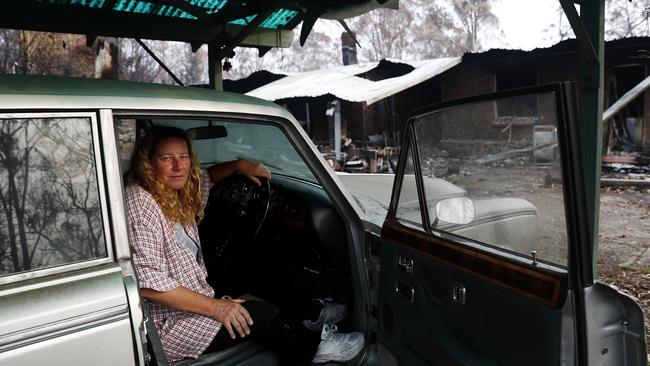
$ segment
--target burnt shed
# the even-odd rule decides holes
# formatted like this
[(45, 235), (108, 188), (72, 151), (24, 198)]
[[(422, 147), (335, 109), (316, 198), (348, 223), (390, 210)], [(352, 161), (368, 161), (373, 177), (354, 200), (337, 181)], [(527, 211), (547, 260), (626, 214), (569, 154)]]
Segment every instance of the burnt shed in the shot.
[[(313, 142), (326, 150), (336, 145), (335, 113), (339, 113), (339, 143), (348, 141), (360, 146), (399, 146), (402, 126), (413, 109), (429, 104), (491, 92), (561, 81), (573, 81), (579, 86), (579, 55), (578, 42), (573, 38), (547, 48), (540, 48), (529, 51), (497, 49), (455, 57), (418, 61), (408, 61), (389, 59), (376, 62), (341, 66), (330, 69), (288, 74), (258, 72), (245, 79), (226, 82), (226, 88), (276, 102), (288, 108), (301, 123)], [(526, 144), (532, 143), (536, 130), (544, 130), (544, 108), (548, 108), (532, 97), (522, 98), (515, 103), (497, 103), (494, 109), (485, 112), (483, 118), (468, 119), (465, 125), (446, 126), (440, 138), (462, 144), (459, 132), (468, 127), (478, 132), (478, 137), (486, 141), (509, 141)], [(649, 76), (650, 37), (637, 37), (608, 41), (605, 46), (604, 108), (607, 108)], [(650, 152), (650, 94), (642, 92), (604, 124), (604, 152), (619, 151)]]
[[(495, 49), (480, 53), (469, 53), (464, 55), (460, 64), (441, 75), (440, 90), (441, 100), (448, 100), (485, 93), (561, 81), (572, 81), (579, 85), (580, 81), (578, 42), (571, 38), (548, 48), (541, 48), (528, 51)], [(650, 60), (650, 38), (639, 37), (609, 41), (605, 43), (604, 107), (606, 109), (647, 77)], [(459, 129), (468, 127), (477, 129), (485, 140), (498, 140), (509, 139), (522, 141), (532, 138), (536, 126), (543, 126), (544, 107), (532, 96), (511, 104), (499, 103), (481, 120), (467, 121), (468, 126), (455, 126)], [(614, 116), (604, 127), (604, 151), (650, 151), (650, 102), (648, 93), (641, 93)], [(447, 139), (454, 139), (454, 128), (445, 131)], [(537, 121), (535, 115), (541, 116)]]

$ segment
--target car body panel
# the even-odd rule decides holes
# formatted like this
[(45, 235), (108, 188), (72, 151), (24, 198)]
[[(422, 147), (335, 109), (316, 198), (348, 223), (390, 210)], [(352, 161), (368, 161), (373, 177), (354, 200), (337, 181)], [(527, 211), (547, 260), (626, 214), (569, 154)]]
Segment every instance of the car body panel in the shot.
[[(141, 363), (143, 358), (134, 339), (132, 320), (138, 320), (137, 314), (132, 314), (133, 306), (139, 303), (136, 284), (125, 282), (128, 265), (117, 260), (116, 251), (122, 252), (122, 257), (128, 258), (128, 254), (114, 246), (109, 212), (115, 213), (115, 207), (108, 202), (100, 129), (96, 113), (78, 110), (38, 112), (33, 109), (20, 110), (4, 108), (0, 112), (4, 138), (13, 133), (16, 137), (2, 153), (13, 157), (14, 145), (24, 143), (43, 161), (16, 160), (21, 169), (29, 173), (9, 175), (3, 183), (22, 185), (23, 212), (30, 211), (22, 220), (27, 226), (21, 226), (19, 217), (11, 225), (22, 230), (27, 229), (26, 244), (20, 235), (21, 251), (31, 250), (28, 269), (15, 272), (4, 267), (0, 280), (0, 306), (3, 310), (0, 316), (0, 360), (9, 364), (41, 365), (49, 362), (81, 365), (98, 358), (106, 358), (108, 363), (117, 365)], [(19, 212), (20, 207), (3, 197), (3, 213)], [(95, 233), (80, 239), (79, 233), (87, 231), (80, 225), (91, 225)], [(120, 347), (124, 352), (112, 358), (113, 345)], [(49, 237), (53, 231), (43, 231), (45, 227), (59, 231), (63, 236)], [(38, 253), (44, 246), (40, 241), (50, 242), (49, 252)], [(67, 161), (67, 154), (85, 157), (75, 161)], [(70, 132), (72, 126), (83, 127), (83, 131)], [(41, 201), (50, 202), (55, 202), (41, 207), (37, 206)], [(48, 128), (47, 133), (33, 126)], [(40, 259), (32, 263), (37, 252)], [(37, 196), (42, 192), (48, 192), (42, 197)], [(66, 187), (62, 191), (55, 187)]]
[(596, 283), (585, 290), (587, 307), (587, 337), (589, 344), (595, 346), (589, 348), (588, 365), (606, 364), (619, 365), (645, 365), (648, 361), (645, 340), (645, 333), (642, 307), (636, 300), (628, 296), (624, 296), (614, 287), (600, 283)]
[[(584, 198), (579, 188), (579, 157), (570, 83), (550, 85), (468, 98), (427, 107), (415, 112), (405, 127), (406, 131), (387, 218), (383, 225), (379, 261), (380, 273), (378, 302), (379, 340), (399, 360), (415, 365), (557, 365), (572, 364), (583, 365), (610, 364), (643, 366), (647, 363), (641, 308), (630, 298), (581, 276), (591, 272), (591, 263), (580, 259), (590, 257), (590, 244), (584, 235), (586, 224), (583, 213)], [(472, 222), (464, 229), (455, 229), (460, 225), (437, 226), (435, 220), (429, 225), (431, 212), (421, 208), (422, 222), (398, 217), (400, 205), (410, 205), (411, 197), (401, 201), (402, 185), (409, 184), (402, 179), (408, 166), (414, 166), (416, 178), (420, 175), (420, 147), (437, 159), (436, 153), (443, 152), (441, 137), (445, 132), (418, 131), (417, 126), (445, 126), (488, 118), (494, 113), (498, 102), (524, 95), (547, 104), (537, 110), (547, 114), (537, 119), (548, 121), (556, 117), (562, 158), (561, 171), (564, 182), (564, 205), (560, 212), (566, 211), (567, 244), (569, 248), (568, 267), (547, 260), (539, 263), (534, 253), (507, 250), (509, 245), (496, 245), (492, 240), (507, 244), (510, 240), (538, 242), (538, 250), (546, 250), (551, 241), (537, 232), (537, 209), (533, 204), (519, 198), (473, 199), (475, 206), (487, 205), (477, 226)], [(485, 174), (469, 197), (487, 194), (491, 184), (499, 190), (525, 196), (527, 192), (506, 185), (508, 176), (501, 185)], [(469, 134), (473, 150), (465, 162), (468, 171), (486, 171), (476, 165), (475, 153), (481, 140)], [(432, 195), (421, 178), (416, 182), (421, 207), (427, 207)], [(489, 217), (498, 224), (467, 235)], [(627, 331), (627, 319), (635, 319), (634, 331)], [(519, 218), (509, 223), (507, 211)], [(534, 231), (520, 228), (526, 222)], [(614, 349), (611, 359), (607, 355), (609, 347)], [(542, 227), (539, 232), (549, 233), (548, 227)], [(553, 96), (545, 101), (540, 95)], [(459, 181), (472, 181), (461, 177)]]
[[(70, 357), (70, 362), (86, 363), (93, 358), (97, 364), (142, 364), (148, 359), (144, 339), (142, 304), (136, 290), (135, 278), (131, 267), (123, 200), (123, 186), (115, 136), (114, 116), (125, 117), (143, 115), (168, 117), (201, 118), (208, 116), (277, 125), (290, 139), (301, 156), (309, 165), (324, 191), (336, 205), (339, 215), (345, 217), (350, 229), (344, 234), (348, 241), (363, 243), (364, 227), (360, 217), (363, 213), (347, 191), (338, 189), (340, 183), (293, 116), (280, 106), (259, 99), (228, 93), (182, 87), (104, 80), (88, 80), (54, 77), (0, 75), (0, 114), (7, 119), (35, 116), (67, 116), (80, 114), (98, 121), (98, 127), (93, 127), (97, 162), (97, 175), (102, 197), (104, 228), (110, 254), (107, 258), (0, 277), (0, 299), (12, 307), (18, 306), (14, 296), (4, 290), (11, 288), (18, 292), (27, 290), (33, 280), (44, 283), (42, 293), (49, 293), (52, 279), (70, 280), (77, 271), (91, 271), (102, 266), (113, 265), (115, 269), (111, 274), (114, 286), (103, 286), (96, 282), (97, 289), (103, 287), (106, 296), (120, 300), (120, 319), (102, 326), (79, 314), (74, 318), (89, 325), (92, 329), (81, 330), (92, 343), (101, 343), (100, 339), (111, 340), (119, 334), (119, 340), (107, 342), (119, 350), (119, 357), (103, 357), (103, 347), (87, 348), (78, 358)], [(87, 345), (73, 332), (65, 337), (50, 337), (34, 344), (17, 346), (12, 337), (24, 333), (1, 334), (9, 348), (2, 348), (1, 357), (12, 362), (41, 364), (49, 350), (59, 350), (61, 355), (73, 353), (71, 344)], [(367, 289), (360, 284), (365, 273), (362, 265), (355, 265), (353, 280), (355, 298), (354, 309), (361, 314), (366, 308)], [(67, 293), (61, 295), (76, 303), (80, 310), (95, 313), (94, 302), (101, 300), (82, 296), (88, 288), (81, 286), (74, 296)], [(46, 315), (32, 314), (34, 324), (16, 323), (15, 329), (47, 327)], [(349, 254), (356, 263), (363, 263), (361, 246), (349, 246)], [(367, 329), (366, 321), (359, 317), (359, 329)], [(50, 300), (44, 299), (41, 304), (46, 308)], [(52, 361), (56, 364), (63, 362), (54, 357)], [(0, 324), (10, 320), (3, 318)]]
[[(558, 307), (561, 282), (558, 278), (550, 277), (542, 278), (533, 276), (522, 268), (509, 268), (486, 257), (476, 256), (466, 252), (455, 252), (431, 253), (397, 244), (406, 241), (412, 242), (414, 238), (407, 230), (402, 228), (402, 235), (387, 240), (381, 252), (380, 299), (380, 324), (379, 340), (399, 359), (420, 360), (406, 364), (418, 365), (520, 365), (524, 359), (527, 365), (559, 365), (560, 352), (553, 345), (560, 340), (562, 313)], [(413, 260), (413, 274), (407, 274), (396, 264), (405, 258)], [(464, 303), (458, 303), (453, 297), (455, 292), (463, 291)], [(412, 300), (403, 296), (404, 288), (413, 290)]]
[[(327, 195), (333, 212), (345, 223), (345, 233), (338, 233), (347, 240), (347, 255), (350, 262), (355, 328), (365, 333), (371, 355), (360, 363), (379, 364), (375, 334), (388, 357), (402, 364), (513, 364), (532, 357), (534, 365), (567, 364), (581, 334), (572, 317), (581, 306), (581, 290), (573, 294), (569, 271), (555, 265), (540, 262), (503, 247), (482, 244), (463, 237), (492, 236), (491, 241), (508, 242), (499, 236), (505, 232), (513, 243), (526, 244), (521, 233), (535, 230), (536, 207), (525, 200), (476, 201), (477, 215), (473, 225), (458, 227), (441, 221), (433, 238), (411, 222), (398, 221), (391, 210), (398, 193), (378, 189), (391, 183), (395, 176), (338, 176), (330, 168), (294, 117), (278, 105), (253, 98), (227, 93), (181, 87), (114, 81), (1, 75), (0, 80), (0, 114), (5, 118), (22, 118), (26, 116), (86, 116), (93, 121), (93, 140), (104, 230), (108, 254), (105, 258), (0, 277), (0, 363), (19, 364), (145, 364), (150, 359), (146, 347), (143, 309), (130, 259), (115, 119), (143, 116), (154, 118), (221, 119), (278, 126), (318, 182), (305, 183)], [(588, 303), (601, 302), (608, 315), (589, 329), (591, 342), (612, 341), (611, 355), (620, 355), (620, 344), (635, 348), (639, 359), (644, 352), (638, 344), (638, 317), (632, 302), (614, 303), (618, 295), (603, 295), (604, 289), (582, 297)], [(419, 207), (427, 207), (444, 198), (465, 197), (468, 191), (448, 181), (433, 177), (421, 179), (414, 175), (405, 179), (420, 190), (405, 201), (420, 218), (432, 215)], [(385, 223), (363, 212), (364, 201), (357, 202), (353, 194), (364, 193), (390, 215)], [(622, 330), (616, 327), (613, 337), (607, 339), (606, 326), (616, 317), (625, 316), (635, 324)], [(402, 155), (399, 166), (405, 166), (406, 157)], [(357, 186), (345, 188), (344, 181)], [(378, 191), (364, 191), (370, 185)], [(428, 200), (421, 194), (426, 188)]]
[[(537, 242), (529, 238), (537, 237), (538, 225), (537, 211), (534, 205), (526, 200), (514, 198), (494, 198), (473, 201), (475, 208), (475, 217), (469, 225), (458, 225), (450, 223), (440, 222), (436, 228), (444, 231), (472, 238), (483, 236), (486, 242), (493, 243), (500, 242), (502, 247), (522, 253), (527, 253), (537, 249)], [(391, 174), (358, 174), (336, 173), (345, 186), (361, 204), (368, 220), (381, 228), (388, 212), (395, 175)], [(462, 188), (440, 178), (432, 177), (424, 177), (423, 182), (427, 187), (428, 195), (427, 200), (434, 203), (444, 199), (467, 196), (467, 192)], [(419, 217), (419, 205), (417, 197), (407, 197), (404, 206), (411, 206)], [(415, 185), (414, 175), (405, 175), (403, 179), (410, 181), (405, 183)], [(536, 233), (530, 235), (531, 230)]]
[[(12, 285), (0, 286), (0, 325), (0, 363), (5, 364), (35, 365), (52, 364), (83, 365), (95, 362), (100, 356), (114, 365), (124, 365), (135, 364), (130, 315), (120, 267), (114, 263), (46, 278), (39, 278)], [(116, 348), (122, 351), (114, 354)]]

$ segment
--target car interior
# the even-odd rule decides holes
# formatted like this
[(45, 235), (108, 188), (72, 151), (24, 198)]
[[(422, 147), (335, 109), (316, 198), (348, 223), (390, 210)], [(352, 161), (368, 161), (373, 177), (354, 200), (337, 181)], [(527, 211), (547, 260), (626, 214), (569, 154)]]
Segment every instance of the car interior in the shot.
[[(338, 325), (341, 331), (352, 330), (354, 322), (351, 272), (345, 224), (333, 203), (281, 129), (271, 124), (247, 122), (130, 117), (116, 121), (123, 173), (125, 172), (134, 144), (153, 125), (175, 126), (186, 130), (193, 141), (202, 168), (240, 158), (262, 162), (272, 173), (272, 180), (263, 179), (260, 187), (241, 174), (234, 174), (213, 187), (199, 227), (203, 256), (208, 272), (208, 282), (215, 290), (215, 297), (227, 295), (233, 298), (250, 295), (269, 301), (280, 308), (285, 317), (300, 322), (309, 316), (305, 309), (313, 308), (315, 299), (331, 298), (336, 302), (348, 305), (348, 316)], [(238, 346), (239, 351), (227, 350), (229, 354), (215, 360), (229, 359), (228, 364), (233, 364), (232, 353), (240, 354), (247, 346)], [(251, 355), (234, 364), (248, 365), (258, 353), (250, 352), (253, 346), (249, 344), (248, 350)]]

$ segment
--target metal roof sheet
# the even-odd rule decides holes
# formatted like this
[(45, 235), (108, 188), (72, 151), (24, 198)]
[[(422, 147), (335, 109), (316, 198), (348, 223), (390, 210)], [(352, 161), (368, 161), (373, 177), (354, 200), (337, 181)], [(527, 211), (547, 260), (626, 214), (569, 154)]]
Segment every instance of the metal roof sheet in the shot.
[(461, 62), (461, 57), (450, 57), (419, 61), (411, 61), (389, 60), (393, 63), (403, 63), (414, 67), (412, 71), (401, 76), (375, 81), (362, 78), (357, 75), (370, 71), (378, 66), (380, 62), (374, 62), (355, 65), (343, 66), (331, 69), (289, 74), (283, 78), (248, 92), (247, 95), (274, 101), (282, 99), (301, 97), (315, 97), (330, 94), (347, 101), (356, 102), (364, 102), (370, 105), (382, 99), (400, 92), (434, 77), (456, 65)]

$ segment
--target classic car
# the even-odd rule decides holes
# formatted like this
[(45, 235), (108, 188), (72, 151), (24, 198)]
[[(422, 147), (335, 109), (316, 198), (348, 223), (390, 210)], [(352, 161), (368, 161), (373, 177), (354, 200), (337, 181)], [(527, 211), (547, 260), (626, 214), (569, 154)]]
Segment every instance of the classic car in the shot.
[[(274, 176), (259, 187), (236, 175), (213, 188), (200, 233), (210, 281), (219, 291), (234, 296), (247, 293), (269, 300), (289, 312), (302, 301), (329, 295), (349, 305), (349, 313), (341, 329), (362, 331), (367, 339), (364, 351), (350, 365), (647, 365), (642, 311), (635, 300), (594, 279), (584, 211), (585, 196), (578, 187), (580, 165), (570, 84), (556, 84), (442, 103), (417, 111), (404, 123), (400, 160), (391, 190), (380, 204), (387, 205), (385, 219), (373, 224), (339, 177), (332, 171), (293, 116), (278, 105), (251, 97), (202, 89), (118, 81), (0, 75), (0, 351), (1, 365), (167, 365), (158, 337), (146, 317), (146, 305), (140, 297), (131, 263), (123, 198), (123, 177), (133, 143), (153, 125), (172, 125), (186, 129), (193, 138), (203, 166), (242, 157), (263, 162)], [(533, 96), (539, 105), (539, 123), (557, 127), (560, 160), (538, 165), (533, 160), (476, 164), (483, 154), (512, 148), (512, 141), (490, 137), (486, 130), (502, 130), (492, 125), (496, 103), (522, 95)], [(232, 349), (177, 364), (252, 365), (277, 365), (275, 356), (262, 342), (250, 341)], [(425, 170), (425, 160), (460, 165), (441, 174)]]
[[(422, 176), (422, 183), (430, 194), (426, 197), (431, 206), (437, 208), (437, 217), (465, 211), (462, 217), (447, 216), (446, 220), (442, 219), (436, 224), (439, 230), (478, 240), (522, 253), (537, 252), (539, 242), (537, 209), (531, 202), (520, 198), (469, 199), (466, 190), (440, 178), (429, 176)], [(337, 175), (359, 204), (366, 215), (368, 221), (381, 228), (387, 215), (394, 178), (394, 174), (351, 174), (338, 172)], [(403, 210), (409, 205), (416, 220), (420, 215), (417, 192), (413, 190), (410, 205), (404, 204)], [(415, 175), (404, 175), (403, 181), (409, 180), (414, 187)], [(463, 205), (467, 205), (468, 210), (463, 210)]]

